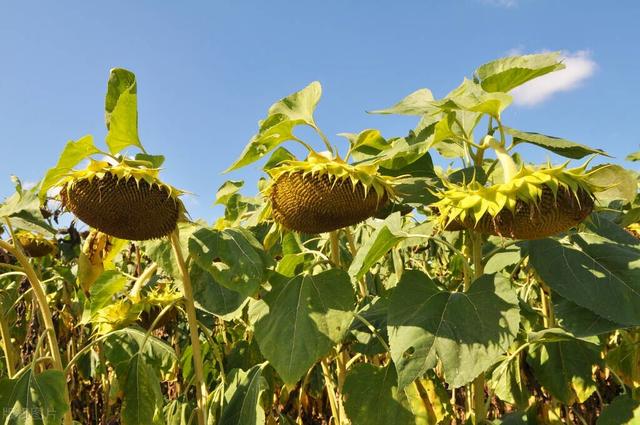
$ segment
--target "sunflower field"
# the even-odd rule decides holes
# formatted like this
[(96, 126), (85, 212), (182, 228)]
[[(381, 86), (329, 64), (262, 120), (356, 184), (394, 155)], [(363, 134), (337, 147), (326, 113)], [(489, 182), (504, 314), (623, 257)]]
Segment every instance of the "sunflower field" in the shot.
[[(177, 188), (162, 180), (163, 155), (146, 151), (138, 136), (137, 83), (133, 72), (115, 67), (108, 78), (105, 108), (107, 135), (104, 146), (88, 135), (67, 143), (36, 186), (28, 189), (14, 176), (15, 192), (0, 204), (0, 412), (3, 424), (243, 425), (624, 424), (640, 424), (640, 176), (633, 169), (640, 151), (614, 163), (607, 152), (558, 137), (512, 128), (501, 120), (515, 87), (564, 67), (557, 53), (506, 57), (484, 64), (444, 97), (436, 100), (429, 89), (419, 89), (392, 106), (371, 113), (414, 116), (416, 126), (401, 137), (385, 138), (376, 128), (329, 139), (313, 117), (323, 90), (317, 81), (274, 103), (259, 122), (258, 129), (227, 173), (260, 162), (264, 175), (258, 182), (228, 181), (209, 197), (224, 208), (224, 215), (212, 224), (190, 216), (181, 199), (189, 188)], [(547, 150), (552, 161), (539, 165), (525, 158), (530, 149)], [(317, 135), (310, 142), (295, 134), (303, 127)]]

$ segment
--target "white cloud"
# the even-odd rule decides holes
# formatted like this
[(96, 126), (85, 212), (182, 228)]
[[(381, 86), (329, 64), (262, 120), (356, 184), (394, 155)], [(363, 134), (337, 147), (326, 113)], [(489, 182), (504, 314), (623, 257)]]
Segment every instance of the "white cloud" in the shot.
[(499, 7), (510, 8), (517, 6), (518, 0), (479, 0), (483, 3), (487, 5)]
[(582, 50), (573, 53), (569, 52), (563, 52), (563, 62), (566, 66), (565, 69), (548, 74), (530, 81), (515, 89), (511, 93), (514, 100), (514, 104), (528, 106), (536, 105), (548, 99), (555, 93), (572, 90), (578, 87), (587, 79), (593, 75), (597, 67), (596, 62), (592, 59), (589, 51)]

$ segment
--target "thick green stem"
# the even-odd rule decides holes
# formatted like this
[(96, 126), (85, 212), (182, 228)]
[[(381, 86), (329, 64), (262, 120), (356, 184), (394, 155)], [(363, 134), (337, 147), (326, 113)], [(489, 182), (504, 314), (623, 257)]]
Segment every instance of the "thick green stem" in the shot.
[[(485, 401), (485, 380), (484, 373), (482, 373), (473, 381), (472, 386), (473, 408), (475, 424), (480, 424), (486, 419), (487, 411)], [(474, 278), (477, 279), (481, 277), (484, 273), (484, 265), (482, 259), (482, 249), (483, 243), (482, 236), (469, 230), (469, 238), (471, 242), (471, 251), (474, 269)]]
[[(13, 238), (16, 247), (0, 239), (0, 247), (15, 257), (20, 264), (30, 283), (40, 311), (47, 335), (54, 368), (62, 372), (64, 371), (62, 364), (61, 351), (58, 345), (57, 338), (51, 312), (42, 283), (40, 281), (28, 258), (19, 246), (16, 238)], [(72, 418), (70, 409), (64, 414), (64, 425), (72, 425)], [(66, 404), (70, 406), (68, 389), (65, 384), (64, 391), (64, 399)]]
[(2, 346), (5, 356), (6, 364), (9, 378), (13, 378), (15, 374), (15, 369), (16, 361), (14, 349), (13, 345), (11, 342), (11, 338), (6, 321), (6, 318), (2, 311), (0, 313), (0, 336), (2, 339)]
[(197, 407), (196, 411), (199, 425), (205, 425), (207, 422), (206, 418), (207, 414), (206, 404), (207, 398), (207, 390), (204, 378), (203, 366), (203, 362), (198, 331), (198, 321), (197, 321), (192, 288), (189, 274), (182, 252), (177, 228), (170, 236), (173, 251), (181, 273), (182, 279), (186, 311), (189, 329), (192, 348), (192, 355), (194, 366), (197, 403)]
[(518, 171), (517, 166), (505, 148), (503, 143), (498, 142), (497, 140), (490, 136), (487, 136), (486, 143), (495, 150), (496, 156), (502, 167), (503, 171), (504, 181), (507, 182), (511, 181)]

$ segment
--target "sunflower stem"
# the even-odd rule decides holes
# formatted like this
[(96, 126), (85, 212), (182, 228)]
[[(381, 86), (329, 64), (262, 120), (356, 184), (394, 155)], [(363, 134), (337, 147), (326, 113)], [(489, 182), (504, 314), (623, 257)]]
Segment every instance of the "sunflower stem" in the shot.
[(340, 256), (339, 235), (337, 230), (330, 232), (330, 250), (331, 248), (330, 257), (332, 262), (335, 266), (339, 268), (341, 267)]
[(15, 374), (15, 369), (16, 361), (14, 349), (6, 320), (4, 313), (0, 313), (0, 336), (2, 339), (2, 347), (5, 354), (6, 366), (7, 366), (8, 376), (11, 380)]
[(504, 143), (500, 143), (494, 138), (488, 135), (486, 139), (489, 146), (495, 150), (497, 158), (501, 165), (503, 170), (504, 182), (507, 183), (511, 181), (518, 171), (517, 166), (505, 148)]
[[(13, 237), (13, 245), (8, 243), (4, 240), (0, 240), (0, 247), (15, 257), (21, 265), (32, 287), (45, 327), (49, 343), (49, 347), (55, 370), (62, 372), (64, 371), (62, 364), (61, 352), (59, 348), (51, 311), (42, 284), (30, 262), (21, 247), (17, 238)], [(65, 412), (64, 419), (64, 425), (72, 425), (72, 419), (68, 389), (65, 382), (64, 391), (64, 400), (69, 409)], [(6, 221), (12, 235), (13, 231), (7, 218)]]
[[(472, 397), (473, 401), (472, 406), (472, 410), (474, 414), (474, 424), (480, 424), (485, 420), (487, 415), (487, 410), (485, 402), (485, 382), (484, 371), (479, 376), (475, 378), (471, 385), (472, 389)], [(474, 280), (476, 280), (483, 276), (484, 272), (484, 265), (482, 259), (482, 250), (483, 244), (482, 235), (481, 235), (470, 230), (468, 233), (471, 244), (471, 251), (474, 270)]]
[(198, 324), (194, 304), (193, 292), (191, 284), (190, 277), (183, 255), (178, 233), (178, 228), (171, 233), (170, 237), (172, 248), (182, 276), (184, 297), (191, 342), (195, 375), (195, 382), (197, 402), (197, 407), (196, 411), (199, 425), (205, 425), (207, 422), (206, 413), (207, 390), (204, 378), (203, 366), (203, 362), (198, 331)]

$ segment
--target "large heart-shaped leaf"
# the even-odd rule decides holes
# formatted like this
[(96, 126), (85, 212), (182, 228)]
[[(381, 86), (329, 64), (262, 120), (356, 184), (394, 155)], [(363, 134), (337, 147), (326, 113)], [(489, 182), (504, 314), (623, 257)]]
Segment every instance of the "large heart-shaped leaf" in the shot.
[(51, 370), (38, 374), (31, 368), (27, 368), (22, 374), (11, 379), (6, 378), (0, 380), (0, 410), (3, 414), (2, 424), (59, 425), (64, 414), (68, 409), (68, 405), (64, 401), (65, 376), (61, 371)]
[(140, 353), (137, 353), (129, 360), (126, 374), (122, 388), (124, 394), (120, 413), (123, 425), (133, 425), (146, 424), (159, 425), (164, 423), (162, 413), (164, 401), (160, 386), (160, 382), (153, 368), (146, 362), (146, 358)]
[(304, 375), (317, 360), (328, 354), (332, 347), (341, 341), (348, 329), (353, 317), (352, 309), (355, 303), (354, 291), (348, 275), (341, 270), (331, 269), (315, 275), (308, 274), (300, 275), (289, 278), (276, 274), (269, 281), (273, 288), (263, 298), (252, 306), (250, 315), (255, 331), (255, 337), (263, 354), (287, 384), (293, 384)]
[(217, 283), (246, 296), (253, 295), (265, 278), (267, 259), (260, 244), (248, 230), (237, 228), (229, 228), (221, 231), (208, 228), (202, 228), (192, 234), (188, 243), (189, 251), (196, 263), (201, 267), (211, 273)]
[(137, 88), (137, 86), (135, 74), (125, 69), (119, 68), (113, 68), (110, 73), (105, 101), (105, 119), (108, 132), (106, 139), (106, 143), (111, 153), (114, 154), (129, 146), (136, 146), (143, 150), (138, 133)]
[(380, 368), (370, 364), (360, 363), (348, 372), (343, 389), (346, 400), (345, 409), (352, 425), (386, 425), (390, 424), (401, 425), (415, 425), (416, 420), (408, 405), (407, 397), (403, 389), (398, 388), (397, 376), (393, 364)]
[(442, 291), (428, 276), (418, 271), (406, 271), (391, 296), (388, 320), (391, 355), (398, 371), (400, 387), (404, 387), (436, 365), (437, 359), (441, 360), (447, 383), (456, 386), (461, 386), (471, 381), (490, 366), (508, 348), (518, 331), (519, 315), (517, 297), (508, 280), (500, 275), (486, 275), (476, 280), (467, 293)]
[(411, 93), (393, 106), (388, 108), (371, 111), (368, 113), (377, 114), (388, 114), (411, 115), (422, 115), (436, 111), (436, 107), (432, 104), (434, 99), (432, 93), (429, 89), (423, 88)]
[(95, 147), (92, 136), (88, 135), (76, 141), (69, 141), (65, 147), (57, 162), (56, 166), (48, 170), (40, 185), (39, 192), (39, 197), (42, 201), (46, 196), (48, 190), (57, 183), (63, 176), (69, 172), (84, 159), (101, 151)]
[(535, 344), (535, 348), (529, 351), (527, 361), (533, 369), (536, 378), (553, 396), (566, 403), (570, 403), (577, 399), (581, 403), (595, 391), (595, 384), (592, 378), (592, 366), (599, 362), (599, 349), (596, 338), (585, 340), (564, 337), (555, 341), (551, 341), (540, 344)]
[(640, 248), (630, 245), (619, 244), (601, 236), (589, 233), (581, 233), (564, 240), (544, 239), (529, 242), (530, 263), (544, 282), (562, 297), (593, 312), (608, 321), (630, 326), (640, 325), (640, 311), (637, 307), (640, 303)]
[(561, 57), (559, 52), (547, 53), (507, 57), (492, 61), (481, 66), (475, 72), (476, 79), (478, 79), (484, 90), (491, 92), (507, 92), (533, 79), (554, 71), (566, 68), (561, 62)]
[(193, 264), (190, 269), (190, 276), (193, 289), (193, 294), (196, 307), (209, 313), (220, 317), (224, 319), (230, 319), (241, 313), (241, 307), (245, 304), (247, 297), (236, 291), (227, 288), (218, 283), (211, 274), (196, 264)]
[(124, 379), (127, 375), (132, 359), (140, 353), (145, 357), (144, 361), (157, 373), (169, 373), (177, 359), (174, 350), (162, 340), (152, 336), (147, 337), (146, 332), (141, 329), (130, 327), (123, 329), (114, 331), (107, 336), (103, 344), (105, 357), (113, 366), (119, 379)]
[(267, 118), (259, 122), (259, 132), (254, 135), (239, 157), (225, 172), (231, 171), (247, 165), (258, 160), (285, 141), (297, 139), (293, 133), (294, 126), (305, 125), (316, 128), (313, 116), (314, 111), (321, 96), (322, 91), (320, 83), (316, 81), (301, 90), (286, 97), (272, 105), (269, 110)]
[(224, 395), (225, 404), (223, 408), (219, 424), (230, 425), (261, 425), (265, 423), (265, 416), (264, 411), (260, 405), (260, 395), (265, 387), (264, 379), (261, 374), (267, 363), (263, 363), (254, 366), (246, 372), (238, 369), (233, 369), (229, 375), (228, 382)]

